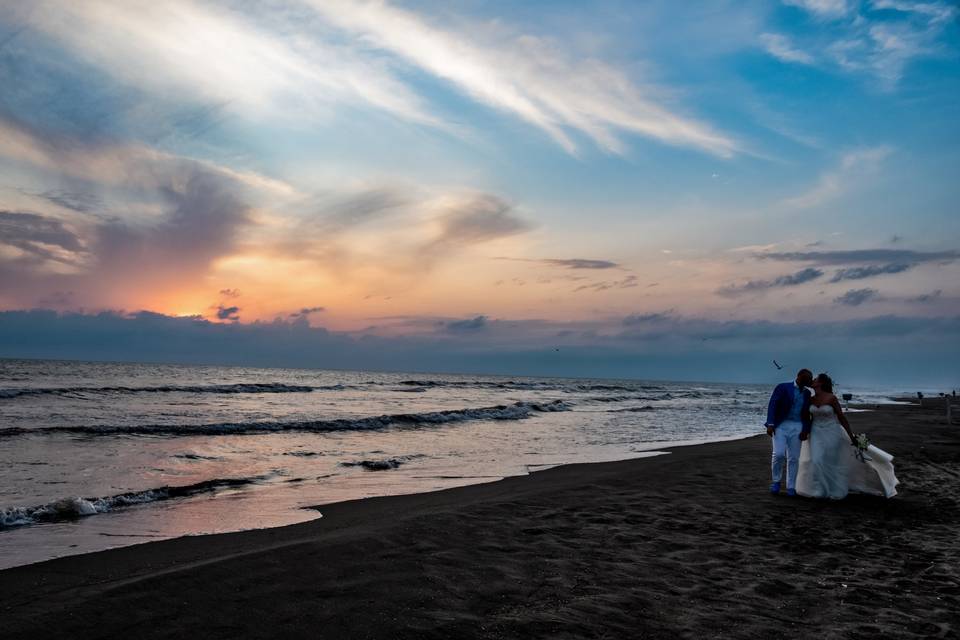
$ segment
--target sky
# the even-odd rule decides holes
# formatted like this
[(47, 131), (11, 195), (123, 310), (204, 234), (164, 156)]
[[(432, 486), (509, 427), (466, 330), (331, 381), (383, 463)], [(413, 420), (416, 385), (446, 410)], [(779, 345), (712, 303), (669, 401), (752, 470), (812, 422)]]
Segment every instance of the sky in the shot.
[(944, 0), (623, 1), (537, 2), (310, 0), (38, 0), (0, 4), (0, 356), (168, 361), (422, 371), (756, 381), (784, 378), (773, 359), (790, 369), (805, 366), (857, 383), (960, 384), (960, 8)]

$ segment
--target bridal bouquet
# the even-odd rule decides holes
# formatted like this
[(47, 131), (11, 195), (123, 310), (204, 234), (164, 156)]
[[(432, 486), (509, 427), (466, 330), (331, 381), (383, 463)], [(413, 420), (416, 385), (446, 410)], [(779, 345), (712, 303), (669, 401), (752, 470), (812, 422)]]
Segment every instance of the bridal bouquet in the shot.
[(852, 444), (857, 449), (856, 456), (860, 461), (865, 461), (865, 454), (870, 446), (870, 441), (865, 433), (855, 434)]

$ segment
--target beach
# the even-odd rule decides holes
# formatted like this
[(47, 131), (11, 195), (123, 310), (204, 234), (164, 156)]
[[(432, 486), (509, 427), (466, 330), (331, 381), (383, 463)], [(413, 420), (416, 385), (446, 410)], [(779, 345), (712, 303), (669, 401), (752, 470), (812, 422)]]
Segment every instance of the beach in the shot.
[(928, 399), (923, 405), (887, 405), (849, 415), (855, 432), (866, 431), (877, 445), (894, 454), (901, 494), (891, 500), (856, 495), (838, 503), (768, 495), (769, 439), (764, 435), (733, 441), (672, 448), (668, 455), (617, 462), (561, 466), (521, 477), (428, 493), (351, 501), (321, 506), (321, 519), (285, 527), (160, 541), (17, 567), (0, 572), (0, 636), (48, 638), (270, 638), (584, 638), (771, 638), (956, 638), (960, 632), (960, 501), (960, 425), (946, 426), (942, 399)]

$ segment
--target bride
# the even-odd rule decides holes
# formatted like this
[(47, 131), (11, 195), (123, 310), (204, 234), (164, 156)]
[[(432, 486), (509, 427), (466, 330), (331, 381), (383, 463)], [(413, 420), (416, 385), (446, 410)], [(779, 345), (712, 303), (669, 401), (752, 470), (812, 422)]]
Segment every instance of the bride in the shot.
[(820, 498), (841, 499), (851, 492), (871, 494), (888, 497), (895, 496), (897, 481), (892, 463), (893, 457), (871, 444), (866, 451), (860, 452), (852, 444), (855, 439), (838, 399), (833, 393), (833, 382), (827, 374), (821, 372), (812, 383), (815, 393), (809, 407), (812, 426), (809, 438), (802, 443), (796, 486), (796, 491), (800, 496)]

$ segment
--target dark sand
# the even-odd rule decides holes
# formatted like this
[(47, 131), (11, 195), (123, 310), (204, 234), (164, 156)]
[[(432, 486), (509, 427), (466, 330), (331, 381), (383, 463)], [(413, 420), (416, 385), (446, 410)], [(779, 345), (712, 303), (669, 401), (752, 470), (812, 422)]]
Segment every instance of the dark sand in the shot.
[(895, 454), (902, 495), (890, 500), (861, 496), (834, 503), (767, 495), (769, 442), (767, 437), (674, 449), (672, 455), (624, 462), (569, 466), (493, 483), (421, 495), (357, 501), (323, 507), (323, 520), (284, 528), (164, 541), (0, 571), (0, 636), (38, 638), (529, 638), (958, 638), (960, 623), (960, 425), (945, 427), (942, 399), (924, 407), (897, 407), (850, 415), (855, 431), (867, 431), (878, 445)]

